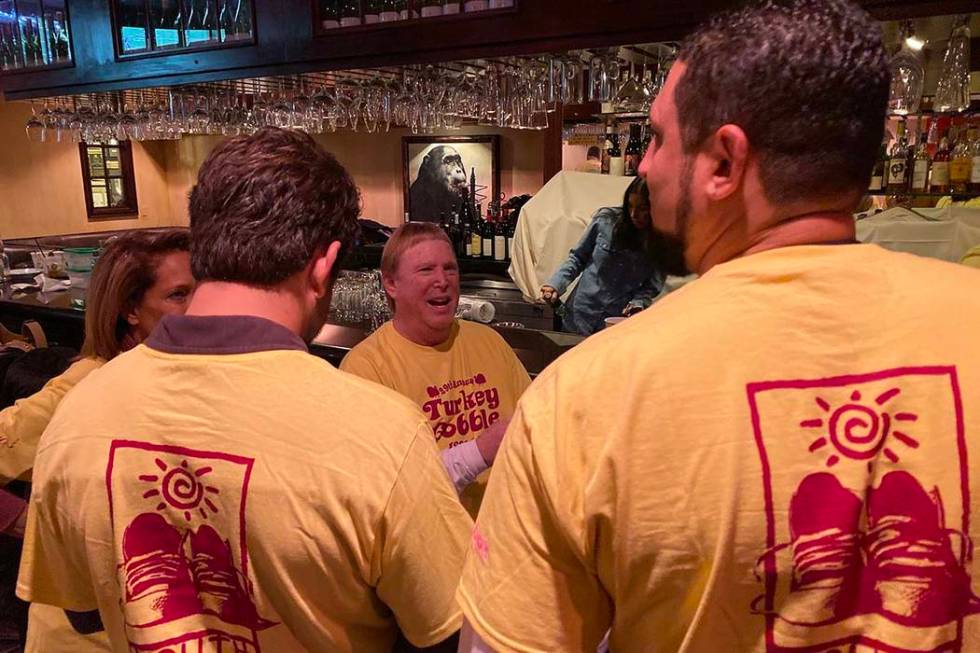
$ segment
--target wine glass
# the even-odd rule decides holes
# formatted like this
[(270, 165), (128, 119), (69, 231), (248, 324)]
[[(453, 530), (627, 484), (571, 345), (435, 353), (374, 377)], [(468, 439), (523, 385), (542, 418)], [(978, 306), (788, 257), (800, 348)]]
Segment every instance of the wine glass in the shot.
[(924, 70), (920, 54), (911, 48), (905, 36), (909, 33), (907, 29), (903, 30), (902, 43), (900, 50), (895, 54), (890, 63), (891, 72), (892, 76), (888, 104), (889, 113), (896, 115), (910, 115), (918, 112), (922, 94), (924, 78)]
[(971, 35), (969, 25), (969, 14), (956, 17), (943, 59), (943, 64), (934, 101), (934, 110), (941, 112), (956, 112), (965, 111), (970, 106), (970, 83)]
[(41, 143), (45, 142), (46, 136), (46, 128), (42, 120), (38, 117), (34, 103), (31, 103), (31, 117), (26, 121), (25, 130), (29, 141), (37, 143)]

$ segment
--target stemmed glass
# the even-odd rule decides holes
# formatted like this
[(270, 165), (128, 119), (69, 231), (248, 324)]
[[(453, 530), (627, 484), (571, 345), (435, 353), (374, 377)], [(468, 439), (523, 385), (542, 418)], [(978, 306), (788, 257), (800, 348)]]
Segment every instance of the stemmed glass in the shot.
[(961, 15), (956, 18), (944, 56), (942, 70), (938, 83), (933, 109), (940, 112), (956, 112), (965, 111), (970, 106), (970, 83), (971, 35), (969, 25), (969, 15)]
[(46, 128), (44, 123), (38, 116), (35, 105), (31, 103), (31, 115), (26, 124), (25, 128), (28, 139), (32, 142), (41, 143), (45, 142), (46, 136)]

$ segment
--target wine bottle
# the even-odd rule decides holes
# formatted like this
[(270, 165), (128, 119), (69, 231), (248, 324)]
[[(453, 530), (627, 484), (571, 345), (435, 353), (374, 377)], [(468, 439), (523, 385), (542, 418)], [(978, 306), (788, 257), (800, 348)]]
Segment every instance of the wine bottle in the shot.
[(494, 226), (494, 237), (493, 248), (494, 260), (499, 261), (505, 261), (507, 253), (506, 247), (507, 239), (503, 221), (498, 219)]
[(909, 172), (908, 168), (909, 150), (904, 121), (898, 124), (898, 137), (890, 153), (888, 181), (888, 192), (893, 193), (906, 193), (909, 188)]
[(507, 222), (506, 238), (507, 250), (506, 259), (511, 261), (513, 254), (513, 247), (516, 230), (516, 225), (518, 217), (519, 209), (515, 209), (512, 213), (510, 218)]
[(466, 237), (465, 230), (461, 221), (460, 215), (458, 210), (454, 210), (452, 214), (451, 223), (451, 242), (453, 245), (453, 249), (457, 259), (466, 256), (467, 245), (470, 241)]
[(609, 150), (609, 174), (612, 176), (624, 176), (625, 172), (625, 162), (619, 144), (619, 135), (615, 133), (610, 135), (611, 148)]
[(971, 175), (972, 159), (967, 131), (961, 128), (958, 133), (956, 144), (951, 153), (949, 167), (950, 185), (954, 193), (967, 193)]
[(980, 138), (976, 129), (973, 129), (973, 136), (971, 140), (971, 158), (972, 162), (971, 171), (971, 178), (969, 188), (970, 193), (980, 193)]
[(493, 248), (494, 230), (489, 212), (486, 219), (481, 222), (481, 257), (485, 259), (493, 259)]
[(636, 176), (638, 173), (639, 165), (643, 155), (641, 140), (641, 126), (636, 123), (630, 125), (629, 138), (625, 150), (625, 174), (628, 176)]
[(601, 153), (601, 159), (600, 174), (610, 174), (610, 161), (609, 152), (612, 147), (612, 127), (607, 124)]
[(913, 165), (912, 180), (912, 190), (916, 192), (928, 192), (929, 173), (932, 161), (929, 157), (927, 143), (920, 137), (920, 142), (916, 148)]
[(930, 192), (937, 193), (945, 193), (949, 192), (950, 186), (950, 176), (949, 171), (950, 151), (948, 143), (948, 138), (945, 134), (940, 141), (939, 147), (933, 158), (932, 169), (930, 183)]
[(883, 191), (885, 187), (885, 172), (887, 168), (887, 140), (884, 140), (881, 145), (877, 159), (875, 160), (868, 191), (874, 193)]

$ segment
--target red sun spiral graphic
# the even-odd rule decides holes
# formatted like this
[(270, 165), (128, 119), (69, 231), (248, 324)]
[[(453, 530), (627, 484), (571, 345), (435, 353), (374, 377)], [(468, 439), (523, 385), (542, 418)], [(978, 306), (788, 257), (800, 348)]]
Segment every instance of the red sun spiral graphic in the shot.
[(810, 452), (817, 452), (831, 445), (835, 452), (827, 456), (826, 467), (833, 467), (841, 461), (841, 457), (853, 460), (870, 460), (881, 454), (893, 463), (899, 462), (900, 456), (893, 447), (895, 441), (913, 449), (918, 448), (920, 443), (913, 437), (899, 429), (902, 422), (915, 422), (919, 416), (906, 412), (890, 413), (885, 406), (900, 394), (901, 390), (896, 387), (888, 390), (875, 397), (872, 403), (864, 401), (860, 391), (855, 390), (851, 393), (849, 402), (835, 407), (822, 397), (815, 398), (817, 406), (828, 416), (803, 420), (799, 425), (804, 428), (821, 430), (821, 435), (812, 441), (809, 447)]
[(182, 512), (186, 521), (190, 522), (195, 512), (207, 521), (209, 512), (216, 515), (218, 508), (211, 497), (217, 497), (220, 493), (219, 489), (205, 483), (202, 478), (213, 471), (212, 467), (191, 468), (187, 460), (182, 460), (179, 466), (171, 466), (157, 457), (154, 462), (162, 474), (148, 474), (139, 476), (140, 481), (156, 486), (144, 492), (143, 499), (159, 498), (155, 510), (163, 511), (169, 508)]

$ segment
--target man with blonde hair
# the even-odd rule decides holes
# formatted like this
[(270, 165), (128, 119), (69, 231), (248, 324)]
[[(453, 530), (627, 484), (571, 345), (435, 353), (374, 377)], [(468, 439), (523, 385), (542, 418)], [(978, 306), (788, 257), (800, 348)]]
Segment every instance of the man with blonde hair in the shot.
[(409, 222), (399, 228), (387, 243), (380, 262), (384, 287), (394, 307), (394, 318), (357, 346), (342, 360), (341, 369), (390, 387), (416, 403), (427, 416), (449, 472), (466, 508), (475, 516), (484, 490), (487, 468), (491, 465), (518, 399), (530, 382), (529, 376), (509, 345), (492, 328), (454, 318), (459, 297), (459, 267), (447, 235), (435, 224)]

